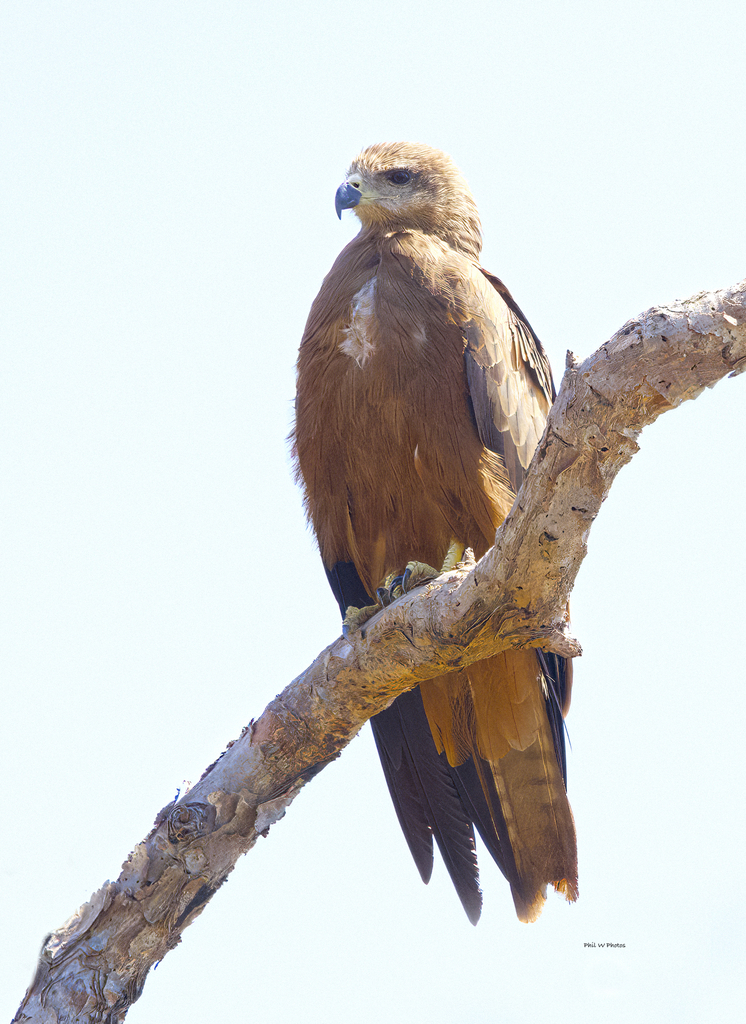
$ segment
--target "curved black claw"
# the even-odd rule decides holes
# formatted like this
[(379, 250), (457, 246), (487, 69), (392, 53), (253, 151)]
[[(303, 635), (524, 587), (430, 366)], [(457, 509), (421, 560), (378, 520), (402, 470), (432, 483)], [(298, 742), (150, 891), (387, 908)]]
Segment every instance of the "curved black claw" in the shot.
[(404, 580), (404, 575), (398, 575), (390, 581), (388, 588), (389, 597), (392, 602), (405, 594)]
[(382, 607), (387, 607), (391, 602), (391, 598), (388, 587), (383, 586), (376, 589), (376, 595), (377, 598)]

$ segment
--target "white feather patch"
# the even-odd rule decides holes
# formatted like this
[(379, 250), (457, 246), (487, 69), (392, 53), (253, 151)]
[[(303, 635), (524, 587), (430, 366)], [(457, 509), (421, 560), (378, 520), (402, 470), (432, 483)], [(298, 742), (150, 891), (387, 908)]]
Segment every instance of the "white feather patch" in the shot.
[(372, 277), (355, 295), (353, 300), (350, 326), (343, 331), (344, 338), (340, 343), (340, 350), (355, 360), (361, 368), (375, 351), (374, 322), (374, 305), (376, 278)]

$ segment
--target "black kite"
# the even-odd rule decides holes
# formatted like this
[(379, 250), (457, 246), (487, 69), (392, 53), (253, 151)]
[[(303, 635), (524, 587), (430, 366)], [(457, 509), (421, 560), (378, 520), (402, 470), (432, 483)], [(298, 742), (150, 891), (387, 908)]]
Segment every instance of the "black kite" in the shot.
[[(468, 546), (481, 558), (510, 508), (540, 436), (554, 395), (549, 364), (539, 340), (503, 283), (480, 266), (481, 224), (469, 188), (448, 155), (421, 144), (400, 143), (374, 145), (357, 156), (336, 196), (337, 211), (353, 207), (363, 229), (338, 257), (312, 306), (299, 353), (294, 448), (308, 512), (330, 582), (343, 614), (355, 623), (351, 609), (373, 605), (412, 559), (440, 568), (454, 565)], [(566, 794), (563, 717), (569, 698), (570, 664), (552, 654), (533, 650), (512, 650), (415, 687), (371, 721), (396, 813), (424, 882), (430, 880), (434, 836), (470, 920), (476, 922), (482, 909), (473, 826), (509, 881), (519, 919), (530, 922), (540, 914), (548, 882), (572, 901), (577, 897), (577, 862), (574, 823)]]

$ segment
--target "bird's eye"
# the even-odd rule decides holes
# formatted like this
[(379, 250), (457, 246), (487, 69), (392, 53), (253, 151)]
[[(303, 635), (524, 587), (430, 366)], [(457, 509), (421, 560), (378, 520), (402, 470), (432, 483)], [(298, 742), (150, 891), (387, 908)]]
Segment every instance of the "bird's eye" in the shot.
[(397, 170), (392, 172), (388, 175), (389, 181), (396, 185), (404, 185), (410, 181), (411, 176), (409, 172), (405, 170)]

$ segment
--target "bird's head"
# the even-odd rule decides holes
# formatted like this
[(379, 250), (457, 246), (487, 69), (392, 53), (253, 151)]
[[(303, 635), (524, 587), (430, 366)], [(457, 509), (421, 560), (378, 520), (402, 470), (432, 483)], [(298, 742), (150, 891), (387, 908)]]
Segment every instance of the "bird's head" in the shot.
[(345, 180), (336, 191), (335, 204), (339, 217), (344, 209), (353, 208), (365, 228), (384, 231), (415, 230), (439, 236), (453, 248), (476, 259), (481, 249), (481, 227), (475, 202), (466, 182), (449, 156), (429, 146), (413, 143), (384, 143), (371, 146), (361, 152), (351, 164)]

